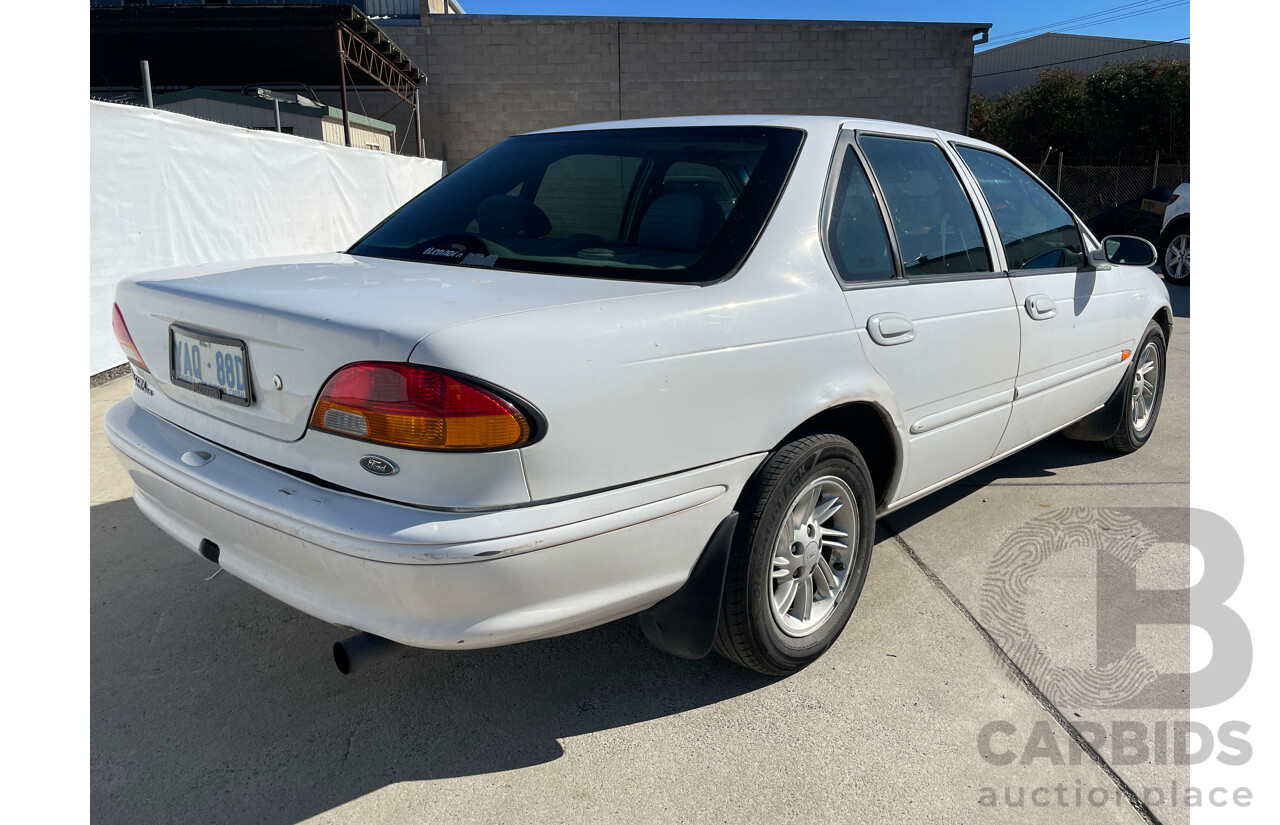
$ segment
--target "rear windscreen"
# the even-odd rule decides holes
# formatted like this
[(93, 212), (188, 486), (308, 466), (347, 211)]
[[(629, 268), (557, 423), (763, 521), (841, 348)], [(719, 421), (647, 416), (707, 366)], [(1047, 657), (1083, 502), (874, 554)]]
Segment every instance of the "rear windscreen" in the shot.
[(519, 136), (502, 142), (416, 197), (349, 250), (352, 254), (465, 266), (632, 280), (687, 283), (714, 281), (735, 271), (761, 231), (778, 198), (804, 135), (794, 129), (732, 126), (585, 131)]

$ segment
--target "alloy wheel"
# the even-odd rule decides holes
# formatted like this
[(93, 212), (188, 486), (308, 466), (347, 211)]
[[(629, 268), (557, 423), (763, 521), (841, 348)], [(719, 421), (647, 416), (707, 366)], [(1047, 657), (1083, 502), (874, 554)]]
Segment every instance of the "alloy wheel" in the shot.
[(1170, 278), (1177, 281), (1185, 280), (1190, 274), (1190, 246), (1189, 235), (1181, 234), (1174, 237), (1167, 246), (1162, 264), (1165, 274)]
[(834, 476), (822, 476), (810, 482), (793, 499), (776, 537), (770, 585), (770, 605), (775, 622), (786, 635), (797, 638), (808, 636), (816, 631), (831, 617), (843, 594), (854, 564), (856, 541), (859, 531), (859, 515), (857, 503), (848, 484)]
[(1157, 396), (1158, 383), (1160, 379), (1159, 370), (1159, 351), (1156, 343), (1150, 342), (1143, 350), (1137, 364), (1132, 391), (1132, 422), (1136, 432), (1143, 432), (1150, 423)]

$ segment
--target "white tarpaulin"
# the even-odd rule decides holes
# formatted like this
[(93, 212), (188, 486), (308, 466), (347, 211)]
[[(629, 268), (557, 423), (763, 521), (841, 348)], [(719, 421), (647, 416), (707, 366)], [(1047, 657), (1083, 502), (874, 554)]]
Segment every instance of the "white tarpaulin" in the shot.
[(315, 140), (224, 125), (163, 111), (91, 101), (90, 266), (90, 375), (125, 362), (111, 329), (110, 314), (116, 283), (125, 276), (174, 266), (346, 249), (393, 210), (440, 178), (442, 162), (327, 144)]

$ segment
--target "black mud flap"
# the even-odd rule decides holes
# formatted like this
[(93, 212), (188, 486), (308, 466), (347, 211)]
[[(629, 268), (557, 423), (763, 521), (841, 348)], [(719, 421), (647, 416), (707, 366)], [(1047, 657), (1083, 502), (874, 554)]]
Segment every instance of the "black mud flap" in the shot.
[(739, 514), (732, 511), (717, 527), (694, 566), (686, 583), (675, 593), (638, 615), (641, 627), (648, 641), (660, 650), (687, 659), (704, 658), (712, 648), (718, 622), (731, 545)]
[(1131, 381), (1129, 372), (1127, 367), (1124, 377), (1105, 405), (1089, 415), (1066, 428), (1063, 432), (1066, 437), (1080, 441), (1105, 441), (1115, 435), (1124, 421), (1124, 417), (1128, 410), (1127, 403)]

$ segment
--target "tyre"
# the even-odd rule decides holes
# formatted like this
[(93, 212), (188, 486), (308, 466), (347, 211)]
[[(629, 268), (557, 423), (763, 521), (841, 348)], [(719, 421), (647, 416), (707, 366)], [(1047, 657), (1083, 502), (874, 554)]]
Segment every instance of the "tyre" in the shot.
[(1166, 368), (1166, 339), (1160, 326), (1154, 320), (1148, 326), (1135, 353), (1122, 385), (1128, 388), (1121, 421), (1115, 434), (1102, 443), (1108, 448), (1121, 453), (1130, 453), (1143, 446), (1154, 430), (1162, 399)]
[(1166, 280), (1172, 283), (1182, 285), (1189, 284), (1190, 279), (1189, 234), (1189, 221), (1173, 229), (1161, 242), (1159, 258)]
[(798, 439), (777, 450), (760, 469), (740, 504), (741, 517), (731, 550), (714, 649), (727, 659), (767, 675), (787, 675), (807, 666), (829, 648), (847, 623), (859, 597), (869, 564), (875, 529), (874, 487), (864, 459), (851, 442), (833, 434), (817, 434)]

